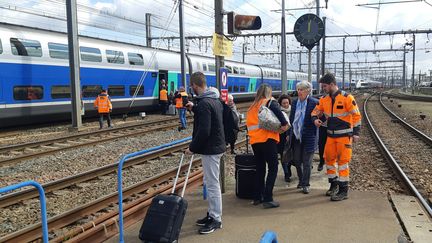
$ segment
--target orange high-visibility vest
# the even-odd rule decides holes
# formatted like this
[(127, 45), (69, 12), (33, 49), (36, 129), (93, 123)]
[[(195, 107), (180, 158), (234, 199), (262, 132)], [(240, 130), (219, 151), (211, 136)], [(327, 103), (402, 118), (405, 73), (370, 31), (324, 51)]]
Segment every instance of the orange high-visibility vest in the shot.
[(176, 103), (176, 108), (183, 108), (183, 97), (187, 97), (188, 96), (186, 92), (182, 92), (180, 93), (181, 97), (179, 98), (177, 98), (175, 99)]
[(311, 114), (313, 117), (317, 117), (317, 114), (321, 112), (323, 113), (327, 120), (327, 132), (329, 137), (341, 137), (348, 136), (357, 135), (360, 129), (361, 121), (361, 115), (357, 105), (353, 96), (349, 94), (344, 91), (337, 91), (336, 97), (332, 98), (329, 94), (319, 100), (319, 102)]
[(160, 91), (160, 101), (168, 101), (168, 99), (167, 90), (163, 89)]
[(99, 95), (98, 96), (94, 102), (94, 107), (98, 109), (98, 113), (109, 113), (112, 108), (112, 104), (107, 94), (105, 93), (103, 93)]
[(248, 130), (248, 134), (250, 138), (250, 144), (261, 143), (265, 143), (268, 139), (272, 139), (279, 143), (279, 133), (259, 128), (259, 123), (258, 116), (259, 108), (263, 105), (268, 104), (266, 103), (270, 100), (268, 99), (263, 99), (258, 102), (258, 103), (248, 109), (246, 123)]

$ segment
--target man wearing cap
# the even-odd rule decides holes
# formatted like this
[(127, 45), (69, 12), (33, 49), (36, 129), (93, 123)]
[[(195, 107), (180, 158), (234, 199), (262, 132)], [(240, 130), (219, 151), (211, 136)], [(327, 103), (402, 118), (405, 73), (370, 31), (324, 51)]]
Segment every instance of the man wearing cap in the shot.
[(330, 187), (325, 195), (330, 196), (332, 201), (340, 201), (348, 198), (348, 192), (349, 170), (348, 164), (351, 159), (352, 151), (352, 142), (356, 142), (359, 138), (359, 134), (361, 122), (361, 115), (355, 100), (352, 95), (338, 89), (335, 77), (332, 73), (326, 73), (319, 81), (327, 95), (321, 98), (318, 104), (312, 112), (312, 119), (317, 127), (321, 126), (323, 121), (327, 121), (327, 139), (324, 151), (324, 155)]

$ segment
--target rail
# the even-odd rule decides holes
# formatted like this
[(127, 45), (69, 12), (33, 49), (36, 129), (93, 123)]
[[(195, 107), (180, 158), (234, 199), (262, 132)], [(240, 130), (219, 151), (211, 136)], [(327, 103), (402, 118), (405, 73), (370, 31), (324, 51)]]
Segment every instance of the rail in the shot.
[[(378, 134), (376, 130), (372, 124), (368, 114), (367, 111), (367, 103), (371, 97), (372, 97), (376, 94), (373, 94), (366, 99), (363, 105), (364, 115), (365, 113), (365, 118), (374, 138), (378, 143), (382, 150), (385, 154), (387, 158), (391, 163), (392, 167), (394, 167), (396, 171), (400, 177), (407, 186), (412, 193), (417, 197), (422, 205), (429, 215), (431, 218), (432, 216), (432, 210), (428, 203), (427, 202), (414, 185), (399, 165), (399, 164), (393, 156)], [(400, 119), (400, 118), (396, 116), (396, 117)], [(381, 102), (381, 97), (380, 100)]]

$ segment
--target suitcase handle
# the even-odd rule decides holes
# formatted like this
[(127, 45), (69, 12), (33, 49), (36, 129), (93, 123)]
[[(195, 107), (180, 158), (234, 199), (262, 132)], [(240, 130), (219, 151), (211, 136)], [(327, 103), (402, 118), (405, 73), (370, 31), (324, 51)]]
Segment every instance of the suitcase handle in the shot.
[[(182, 155), (179, 166), (177, 172), (174, 182), (174, 184), (171, 193), (174, 194), (176, 186), (176, 185), (178, 181), (179, 176), (182, 165), (184, 159), (185, 153), (182, 153)], [(181, 194), (181, 197), (185, 196), (184, 195), (184, 194), (188, 180), (192, 164), (194, 156), (195, 155), (192, 155), (190, 161), (186, 177)]]

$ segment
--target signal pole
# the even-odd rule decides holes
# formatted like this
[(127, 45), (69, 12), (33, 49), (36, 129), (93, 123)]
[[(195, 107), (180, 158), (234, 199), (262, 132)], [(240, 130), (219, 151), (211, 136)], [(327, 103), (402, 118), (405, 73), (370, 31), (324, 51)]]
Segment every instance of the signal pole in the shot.
[(185, 60), (185, 48), (184, 41), (185, 43), (184, 32), (183, 12), (183, 0), (180, 0), (179, 3), (179, 16), (180, 40), (181, 68), (181, 82), (186, 91), (187, 92), (188, 92), (186, 79)]
[(282, 9), (281, 28), (281, 46), (282, 44), (281, 53), (281, 59), (282, 57), (281, 64), (281, 70), (282, 88), (282, 94), (287, 94), (287, 79), (286, 60), (286, 38), (285, 19), (285, 0), (282, 0)]
[(69, 60), (70, 74), (71, 91), (72, 117), (72, 130), (77, 130), (82, 126), (81, 109), (81, 105), (83, 105), (81, 101), (80, 82), (80, 66), (79, 53), (78, 49), (79, 47), (78, 38), (77, 9), (76, 0), (70, 0), (66, 2), (67, 19), (68, 41)]
[(414, 94), (414, 85), (415, 73), (414, 75), (415, 69), (415, 34), (413, 34), (413, 40), (412, 44), (413, 48), (413, 58), (412, 77), (412, 81), (411, 94)]

